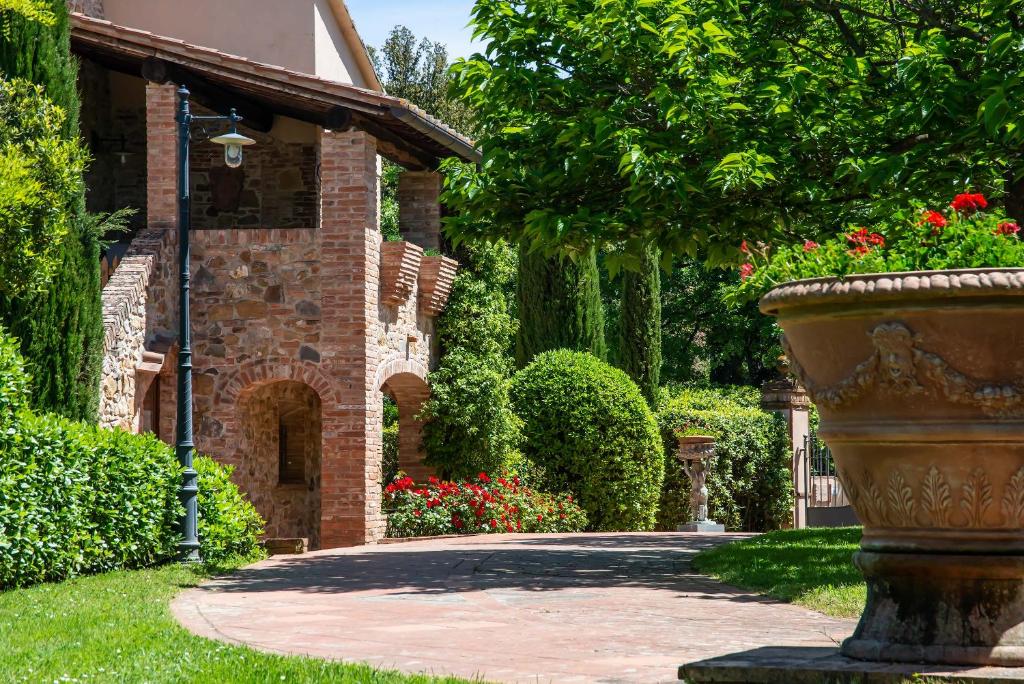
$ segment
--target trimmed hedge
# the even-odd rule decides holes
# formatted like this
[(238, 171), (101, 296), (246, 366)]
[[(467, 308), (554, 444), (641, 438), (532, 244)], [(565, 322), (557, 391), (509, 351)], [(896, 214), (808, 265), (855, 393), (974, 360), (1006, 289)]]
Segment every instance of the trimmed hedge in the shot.
[(539, 489), (571, 492), (586, 512), (592, 529), (607, 531), (651, 530), (654, 526), (664, 471), (662, 451), (656, 421), (639, 389), (623, 371), (614, 368), (588, 353), (556, 350), (541, 354), (528, 366), (515, 375), (510, 392), (515, 411), (524, 421), (522, 454), (539, 468)]
[(255, 559), (263, 555), (259, 540), (264, 531), (264, 521), (249, 500), (230, 479), (234, 470), (232, 466), (221, 464), (206, 456), (200, 456), (193, 462), (198, 475), (199, 492), (198, 499), (198, 535), (200, 542), (202, 560), (208, 563), (216, 563), (232, 558)]
[(731, 530), (764, 531), (781, 528), (790, 518), (793, 494), (790, 469), (788, 437), (784, 420), (781, 416), (739, 403), (731, 398), (747, 399), (751, 393), (727, 388), (722, 391), (711, 389), (685, 390), (662, 406), (658, 418), (663, 440), (666, 473), (658, 519), (658, 529), (671, 530), (689, 517), (689, 481), (675, 455), (677, 442), (672, 430), (682, 427), (704, 431), (717, 438), (716, 463), (707, 483), (709, 494), (709, 516)]
[[(0, 557), (0, 589), (122, 568), (137, 568), (156, 564), (174, 557), (180, 536), (179, 521), (183, 511), (178, 498), (182, 470), (171, 447), (153, 437), (105, 429), (53, 415), (36, 415), (25, 409), (30, 381), (14, 340), (0, 330)], [(203, 559), (216, 563), (230, 557), (252, 558), (260, 554), (258, 542), (264, 522), (230, 479), (231, 469), (202, 456), (195, 461), (199, 477), (199, 534)]]
[(0, 435), (0, 550), (0, 587), (20, 586), (43, 581), (63, 580), (81, 574), (152, 565), (172, 556), (178, 537), (178, 520), (182, 510), (177, 497), (181, 469), (169, 447), (152, 437), (105, 430), (50, 415), (36, 416), (24, 411), (18, 417), (18, 423)]

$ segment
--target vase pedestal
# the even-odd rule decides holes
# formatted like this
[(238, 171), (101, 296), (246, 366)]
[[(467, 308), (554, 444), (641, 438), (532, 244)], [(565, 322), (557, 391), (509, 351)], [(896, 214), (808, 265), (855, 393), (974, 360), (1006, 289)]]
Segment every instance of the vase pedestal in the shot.
[(725, 532), (725, 525), (708, 521), (700, 522), (693, 521), (680, 524), (677, 528), (677, 532), (719, 533)]

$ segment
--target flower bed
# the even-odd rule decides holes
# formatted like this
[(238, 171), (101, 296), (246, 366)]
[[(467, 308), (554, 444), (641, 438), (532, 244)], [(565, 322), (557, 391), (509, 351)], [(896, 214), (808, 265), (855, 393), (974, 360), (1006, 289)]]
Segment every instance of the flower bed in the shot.
[(416, 485), (410, 477), (398, 478), (385, 488), (385, 502), (388, 509), (388, 537), (410, 537), (483, 533), (545, 533), (582, 531), (587, 525), (586, 515), (570, 495), (556, 495), (535, 491), (523, 485), (518, 477), (492, 479), (485, 473), (480, 473), (475, 482), (443, 482), (432, 476), (426, 486)]

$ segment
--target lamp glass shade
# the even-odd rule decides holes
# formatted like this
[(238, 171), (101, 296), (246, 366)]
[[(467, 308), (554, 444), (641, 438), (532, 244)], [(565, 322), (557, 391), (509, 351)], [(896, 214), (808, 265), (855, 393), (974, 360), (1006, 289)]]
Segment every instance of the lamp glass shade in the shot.
[(210, 139), (213, 142), (225, 146), (225, 162), (228, 167), (233, 168), (237, 168), (242, 165), (243, 155), (243, 147), (249, 145), (255, 144), (256, 141), (252, 139), (233, 131)]

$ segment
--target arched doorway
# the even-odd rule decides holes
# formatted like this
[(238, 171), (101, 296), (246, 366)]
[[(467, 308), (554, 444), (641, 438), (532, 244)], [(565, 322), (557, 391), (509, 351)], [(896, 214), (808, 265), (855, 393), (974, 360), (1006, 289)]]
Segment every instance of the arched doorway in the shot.
[(266, 538), (307, 538), (310, 549), (320, 548), (321, 491), (322, 415), (320, 398), (314, 390), (304, 383), (291, 380), (280, 380), (259, 385), (241, 393), (238, 405), (241, 419), (242, 435), (237, 479), (267, 523)]
[(416, 374), (403, 372), (391, 376), (382, 384), (381, 391), (398, 406), (398, 468), (418, 482), (424, 482), (435, 472), (423, 463), (424, 452), (422, 446), (422, 423), (417, 417), (420, 413), (424, 404), (429, 397), (429, 388), (425, 381)]

